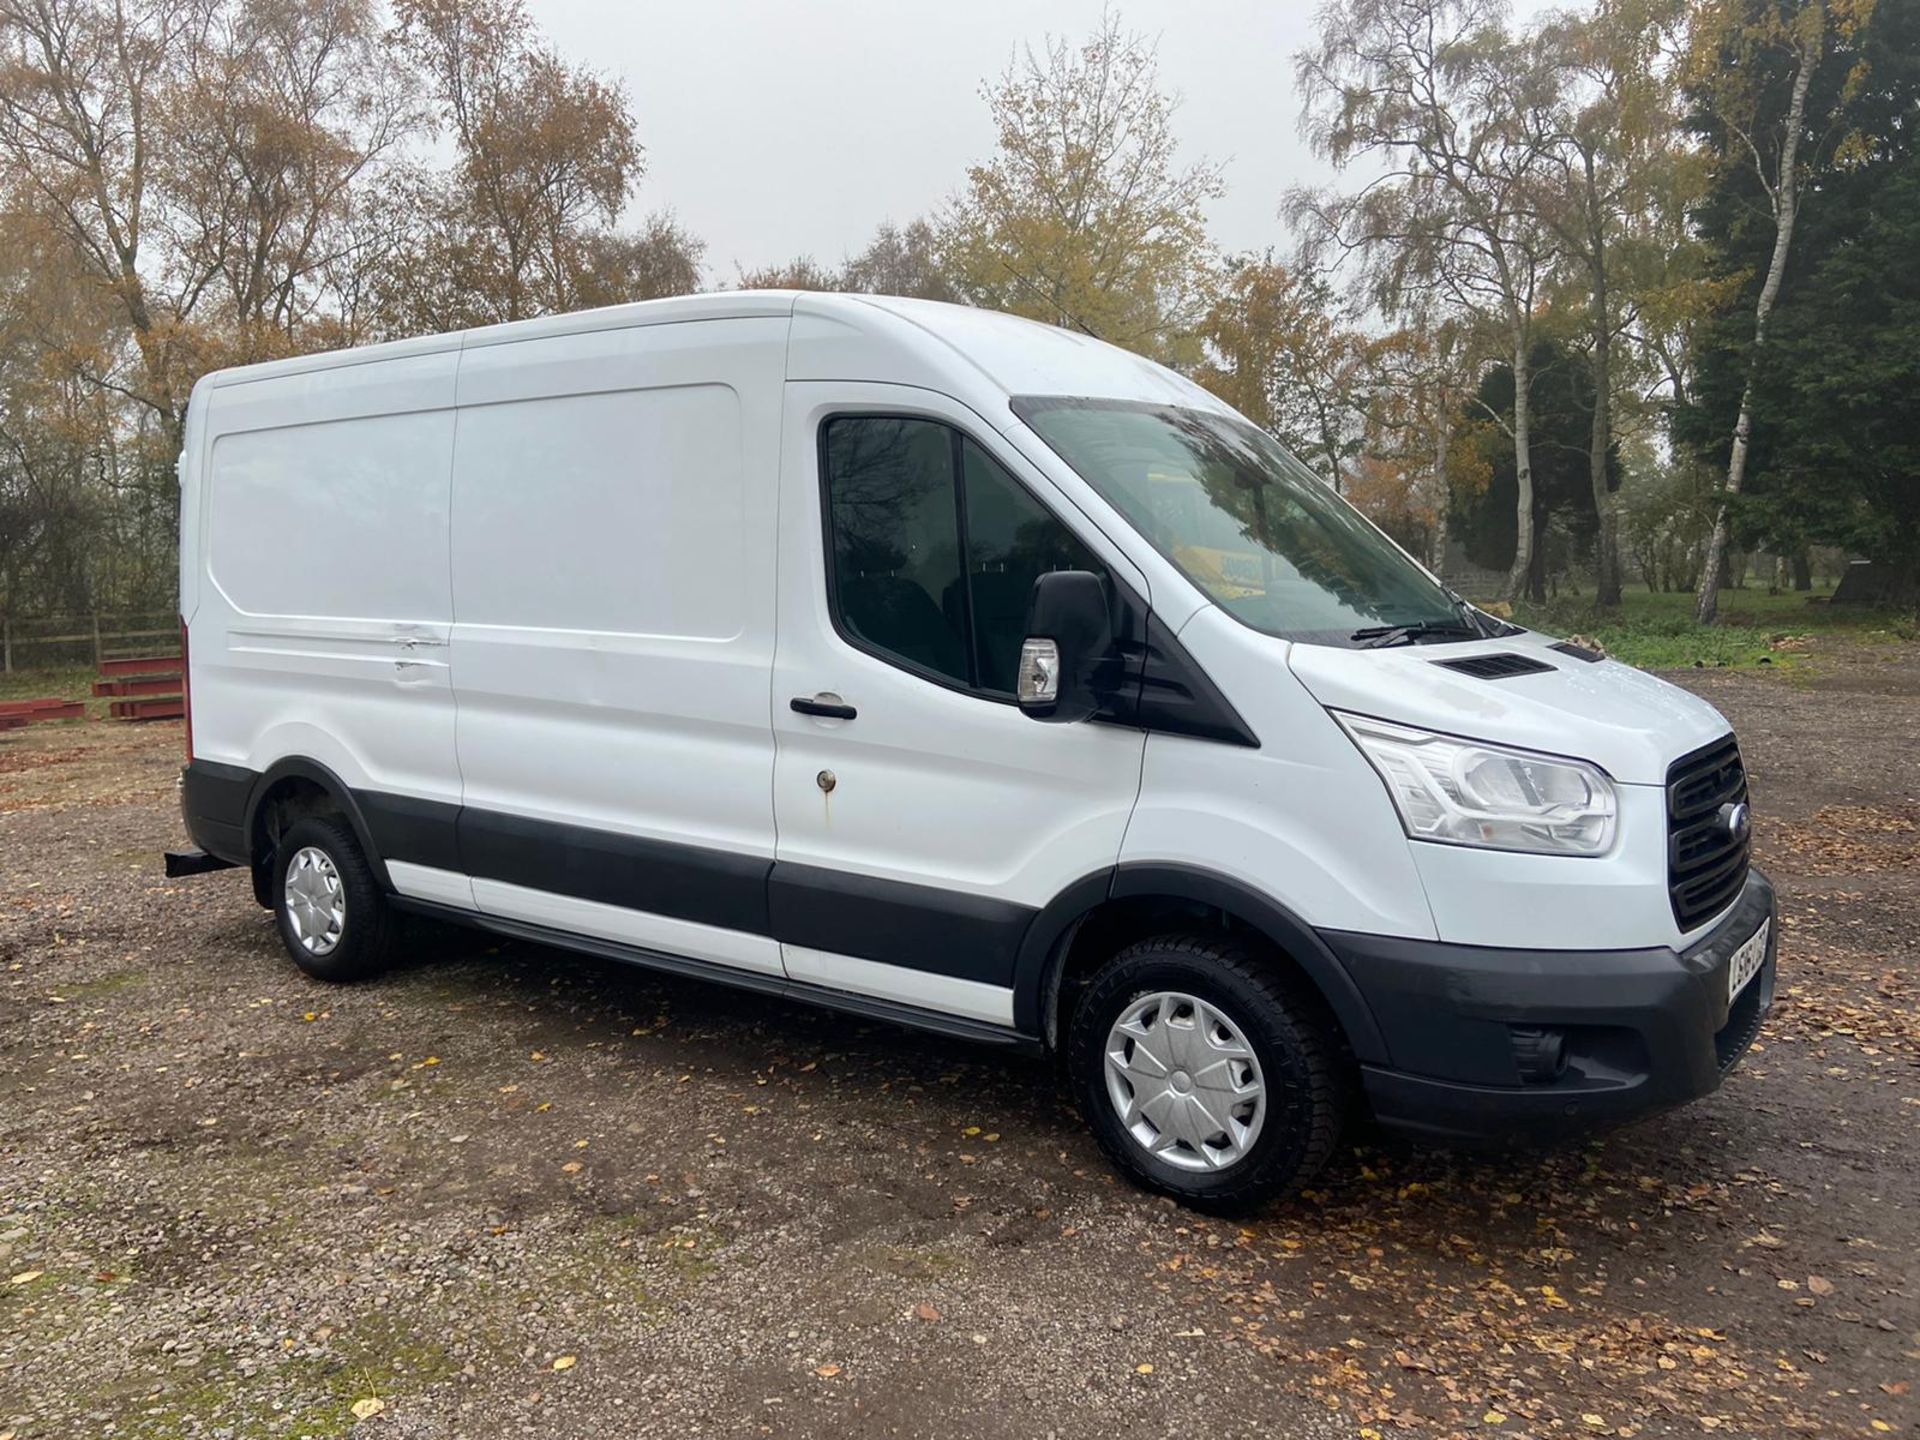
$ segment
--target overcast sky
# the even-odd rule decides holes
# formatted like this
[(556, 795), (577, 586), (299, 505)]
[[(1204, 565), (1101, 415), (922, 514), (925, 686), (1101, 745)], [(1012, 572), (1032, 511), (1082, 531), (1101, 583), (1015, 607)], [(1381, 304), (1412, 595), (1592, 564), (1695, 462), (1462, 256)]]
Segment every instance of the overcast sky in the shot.
[[(731, 283), (737, 270), (808, 254), (828, 265), (861, 248), (881, 221), (905, 222), (935, 207), (961, 184), (967, 164), (988, 154), (994, 140), (979, 85), (1004, 69), (1017, 47), (1053, 33), (1079, 39), (1098, 26), (1102, 0), (678, 0), (529, 0), (532, 12), (562, 53), (625, 79), (649, 158), (635, 210), (670, 207), (707, 244), (708, 283)], [(1224, 162), (1227, 193), (1211, 209), (1214, 239), (1228, 251), (1283, 244), (1277, 208), (1289, 184), (1328, 178), (1300, 137), (1291, 55), (1306, 42), (1315, 6), (1298, 0), (1129, 0), (1119, 8), (1126, 27), (1158, 37), (1162, 82), (1182, 98), (1175, 124), (1189, 155)]]

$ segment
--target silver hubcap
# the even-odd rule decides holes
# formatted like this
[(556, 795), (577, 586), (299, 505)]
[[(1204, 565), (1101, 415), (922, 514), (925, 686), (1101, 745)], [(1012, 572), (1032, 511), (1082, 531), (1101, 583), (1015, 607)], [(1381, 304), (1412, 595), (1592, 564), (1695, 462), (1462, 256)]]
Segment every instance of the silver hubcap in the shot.
[(1240, 1161), (1257, 1139), (1265, 1116), (1266, 1096), (1259, 1063), (1237, 1024), (1217, 1007), (1195, 996), (1173, 992), (1159, 992), (1133, 998), (1111, 1028), (1105, 1049), (1107, 1093), (1125, 1129), (1148, 1154), (1178, 1168), (1200, 1171), (1216, 1170)]
[(291, 926), (301, 946), (310, 954), (322, 957), (335, 949), (341, 939), (346, 912), (346, 902), (339, 874), (332, 859), (321, 849), (309, 845), (297, 852), (287, 868), (284, 885), (284, 903)]

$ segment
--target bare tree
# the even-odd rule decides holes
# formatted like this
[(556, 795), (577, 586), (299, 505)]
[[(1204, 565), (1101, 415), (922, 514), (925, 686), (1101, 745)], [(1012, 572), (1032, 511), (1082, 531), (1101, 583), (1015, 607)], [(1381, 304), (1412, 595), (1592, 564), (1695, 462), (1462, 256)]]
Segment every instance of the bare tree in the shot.
[(1516, 381), (1513, 417), (1493, 417), (1513, 440), (1518, 485), (1516, 548), (1506, 593), (1519, 596), (1533, 580), (1535, 547), (1531, 453), (1531, 358), (1540, 302), (1559, 244), (1527, 200), (1540, 164), (1536, 152), (1522, 141), (1523, 119), (1546, 103), (1535, 76), (1504, 27), (1504, 9), (1493, 0), (1356, 0), (1352, 5), (1324, 10), (1318, 44), (1296, 58), (1306, 96), (1305, 129), (1318, 151), (1340, 166), (1360, 158), (1381, 164), (1385, 171), (1352, 196), (1321, 196), (1297, 191), (1287, 202), (1292, 217), (1365, 259), (1376, 299), (1391, 314), (1423, 301), (1471, 312), (1503, 337)]
[(329, 285), (368, 237), (354, 223), (356, 193), (373, 185), (420, 122), (412, 76), (391, 65), (369, 0), (244, 0), (238, 7), (214, 11), (179, 83), (166, 95), (167, 143), (154, 166), (169, 202), (168, 270), (180, 280), (187, 309), (213, 311), (217, 322), (201, 338), (201, 368), (288, 353), (339, 336)]
[(395, 300), (417, 296), (421, 320), (433, 328), (518, 319), (575, 305), (589, 238), (617, 220), (645, 167), (624, 88), (560, 57), (537, 36), (521, 0), (398, 0), (398, 48), (428, 75), (430, 93), (460, 155), (455, 172), (438, 186), (432, 230), (402, 276)]
[(650, 214), (637, 230), (607, 232), (592, 236), (584, 243), (582, 272), (577, 287), (577, 298), (583, 306), (632, 302), (691, 293), (699, 289), (705, 244), (680, 224), (671, 211)]
[(154, 187), (154, 159), (165, 150), (165, 98), (186, 72), (187, 56), (210, 22), (206, 7), (195, 0), (149, 0), (132, 4), (90, 0), (0, 0), (0, 153), (16, 186), (60, 231), (86, 274), (117, 300), (142, 363), (129, 391), (176, 432), (184, 410), (183, 376), (174, 360), (180, 322), (193, 296), (189, 277), (178, 294), (156, 292), (163, 265), (149, 241), (164, 206)]
[(1746, 377), (1733, 431), (1726, 475), (1709, 534), (1696, 592), (1696, 617), (1703, 625), (1716, 619), (1729, 529), (1729, 500), (1741, 494), (1753, 431), (1755, 380), (1772, 312), (1782, 287), (1806, 179), (1800, 163), (1800, 150), (1807, 123), (1807, 99), (1813, 76), (1827, 50), (1829, 21), (1823, 4), (1816, 0), (1800, 9), (1783, 36), (1770, 15), (1764, 24), (1744, 27), (1737, 18), (1729, 18), (1725, 29), (1708, 29), (1702, 36), (1703, 46), (1728, 47), (1741, 52), (1751, 72), (1761, 50), (1784, 39), (1792, 46), (1793, 66), (1788, 105), (1774, 135), (1759, 134), (1760, 104), (1734, 80), (1722, 79), (1715, 111), (1749, 161), (1766, 198), (1775, 232), (1769, 265), (1756, 301)]
[(933, 222), (922, 218), (901, 227), (883, 222), (866, 249), (848, 260), (841, 273), (841, 288), (850, 291), (954, 302), (960, 298), (948, 272), (942, 250), (944, 240)]
[(1519, 139), (1536, 151), (1539, 162), (1530, 178), (1529, 201), (1559, 242), (1577, 305), (1582, 309), (1594, 389), (1590, 446), (1590, 480), (1597, 519), (1596, 588), (1598, 604), (1613, 608), (1621, 602), (1619, 506), (1609, 479), (1614, 427), (1615, 343), (1626, 323), (1631, 250), (1643, 242), (1681, 153), (1678, 76), (1668, 60), (1687, 11), (1680, 0), (1601, 0), (1590, 13), (1567, 12), (1549, 19), (1529, 48), (1537, 73), (1528, 87), (1542, 102), (1517, 113), (1525, 127)]

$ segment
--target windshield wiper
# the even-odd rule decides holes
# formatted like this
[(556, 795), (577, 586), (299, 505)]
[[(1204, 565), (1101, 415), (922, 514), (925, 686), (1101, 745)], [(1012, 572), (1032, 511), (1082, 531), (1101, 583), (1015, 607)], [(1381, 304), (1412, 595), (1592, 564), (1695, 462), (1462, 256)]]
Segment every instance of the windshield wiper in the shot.
[(1458, 636), (1468, 638), (1483, 638), (1481, 630), (1462, 621), (1445, 621), (1423, 620), (1405, 624), (1370, 627), (1354, 631), (1349, 637), (1351, 641), (1362, 642), (1362, 648), (1377, 648), (1417, 642), (1423, 638), (1441, 636)]

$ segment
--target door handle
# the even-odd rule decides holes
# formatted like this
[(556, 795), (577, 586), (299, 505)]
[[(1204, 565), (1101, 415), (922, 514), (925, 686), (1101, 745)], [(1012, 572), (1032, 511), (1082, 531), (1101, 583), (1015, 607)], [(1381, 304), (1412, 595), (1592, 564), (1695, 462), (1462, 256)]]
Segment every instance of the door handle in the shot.
[(813, 697), (794, 697), (790, 702), (790, 710), (801, 714), (849, 721), (856, 718), (858, 712), (854, 706), (844, 703), (840, 697), (830, 692), (825, 692)]

